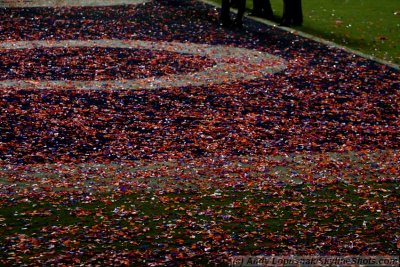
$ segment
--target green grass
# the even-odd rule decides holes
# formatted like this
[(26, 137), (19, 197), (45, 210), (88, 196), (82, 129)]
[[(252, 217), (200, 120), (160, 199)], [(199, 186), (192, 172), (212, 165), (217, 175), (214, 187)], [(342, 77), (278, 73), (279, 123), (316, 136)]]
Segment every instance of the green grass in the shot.
[[(0, 257), (5, 259), (14, 253), (24, 251), (20, 259), (21, 263), (29, 263), (31, 257), (53, 249), (59, 254), (67, 254), (71, 249), (79, 248), (83, 251), (103, 252), (114, 249), (139, 251), (145, 247), (151, 250), (155, 250), (163, 245), (175, 250), (183, 246), (192, 248), (196, 251), (196, 245), (218, 239), (218, 235), (233, 238), (232, 245), (240, 253), (250, 252), (259, 247), (267, 247), (276, 245), (275, 235), (280, 235), (284, 231), (299, 242), (311, 245), (319, 239), (313, 231), (309, 231), (308, 224), (317, 221), (319, 230), (326, 235), (337, 237), (345, 242), (348, 234), (355, 231), (367, 241), (374, 242), (374, 237), (384, 233), (386, 229), (381, 229), (373, 235), (363, 224), (385, 223), (389, 218), (381, 218), (376, 210), (361, 209), (357, 208), (367, 200), (376, 203), (385, 203), (387, 209), (394, 208), (395, 203), (378, 192), (383, 189), (393, 193), (398, 189), (396, 183), (390, 182), (379, 184), (373, 183), (368, 190), (360, 192), (358, 187), (341, 183), (333, 183), (323, 187), (313, 186), (306, 184), (296, 186), (286, 185), (274, 187), (269, 191), (254, 189), (239, 190), (231, 188), (225, 188), (218, 197), (213, 197), (212, 191), (204, 191), (193, 193), (180, 192), (163, 194), (144, 193), (135, 193), (121, 196), (113, 202), (96, 201), (86, 204), (82, 203), (58, 205), (34, 201), (27, 203), (21, 203), (0, 209), (0, 217), (5, 218), (2, 223), (4, 227), (0, 230), (0, 243), (16, 242), (15, 247), (9, 246), (7, 251), (0, 251)], [(6, 240), (7, 236), (18, 236), (26, 241)], [(24, 242), (28, 245), (19, 251), (17, 246)], [(111, 195), (105, 194), (100, 199), (112, 199)], [(48, 211), (47, 214), (31, 214), (38, 211)], [(89, 212), (83, 215), (77, 215), (77, 210)], [(54, 247), (49, 248), (50, 239), (54, 239)], [(336, 203), (334, 211), (330, 207), (331, 202)], [(34, 245), (34, 240), (42, 240)], [(280, 192), (272, 196), (271, 192)], [(395, 250), (391, 242), (390, 249)]]
[[(137, 162), (130, 165), (107, 164), (34, 165), (12, 171), (7, 168), (0, 169), (0, 182), (14, 189), (7, 194), (0, 195), (0, 250), (0, 266), (9, 266), (11, 262), (30, 263), (51, 260), (61, 257), (70, 264), (77, 260), (87, 263), (98, 254), (104, 258), (93, 259), (92, 264), (104, 264), (113, 251), (128, 251), (140, 255), (144, 253), (157, 253), (154, 257), (162, 258), (171, 251), (178, 254), (183, 249), (190, 252), (186, 257), (202, 266), (209, 265), (204, 251), (210, 245), (210, 253), (218, 253), (228, 249), (240, 255), (254, 253), (259, 249), (274, 249), (282, 252), (287, 247), (294, 244), (320, 251), (319, 244), (334, 236), (342, 246), (352, 241), (354, 233), (365, 243), (392, 254), (397, 249), (392, 233), (397, 227), (398, 193), (399, 189), (397, 164), (399, 157), (396, 151), (385, 150), (367, 153), (359, 152), (307, 154), (296, 154), (260, 159), (245, 157), (230, 161), (225, 160), (184, 162)], [(134, 182), (131, 189), (124, 193), (118, 190), (118, 182), (126, 179)], [(70, 252), (79, 250), (82, 254), (79, 259), (69, 259)], [(70, 183), (65, 188), (57, 187), (58, 182), (64, 179)], [(135, 257), (132, 263), (142, 266), (141, 257)], [(184, 265), (186, 258), (174, 260)], [(234, 183), (236, 178), (249, 183)], [(228, 240), (223, 249), (222, 240)], [(70, 175), (63, 174), (67, 169)]]
[[(336, 43), (364, 53), (396, 64), (400, 64), (400, 2), (397, 0), (382, 0), (380, 1), (372, 0), (302, 0), (304, 20), (303, 26), (294, 28), (299, 30)], [(278, 21), (282, 13), (283, 5), (283, 0), (271, 0), (271, 4), (273, 8), (276, 20)], [(247, 8), (252, 9), (252, 1), (247, 1)], [(214, 0), (214, 2), (221, 2), (218, 0)]]

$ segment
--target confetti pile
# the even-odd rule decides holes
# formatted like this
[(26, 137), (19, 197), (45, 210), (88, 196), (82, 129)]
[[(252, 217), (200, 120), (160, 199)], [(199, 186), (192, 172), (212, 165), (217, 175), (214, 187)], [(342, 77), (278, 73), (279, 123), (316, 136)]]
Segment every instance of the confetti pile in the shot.
[[(84, 265), (187, 266), (228, 265), (234, 255), (397, 255), (400, 248), (399, 194), (400, 160), (400, 78), (398, 70), (251, 20), (245, 20), (243, 30), (221, 28), (218, 21), (218, 10), (200, 2), (189, 0), (154, 0), (116, 6), (0, 7), (0, 265), (34, 266), (39, 265)], [(127, 43), (136, 40), (146, 43), (146, 47), (72, 46), (72, 42), (116, 40)], [(15, 45), (65, 42), (65, 46), (37, 45), (31, 48)], [(207, 53), (182, 51), (189, 46), (195, 51), (208, 48)], [(164, 51), (157, 44), (184, 44), (172, 45)], [(135, 81), (135, 87), (129, 87), (129, 81)]]

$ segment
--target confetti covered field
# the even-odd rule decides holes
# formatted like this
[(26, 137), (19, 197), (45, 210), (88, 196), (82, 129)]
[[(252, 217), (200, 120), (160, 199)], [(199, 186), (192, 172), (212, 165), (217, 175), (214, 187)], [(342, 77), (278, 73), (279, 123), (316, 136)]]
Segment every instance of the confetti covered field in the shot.
[(399, 189), (400, 167), (400, 80), (399, 70), (302, 37), (278, 28), (245, 19), (243, 29), (222, 28), (218, 23), (219, 9), (195, 0), (101, 1), (18, 1), (0, 0), (0, 266), (227, 266), (234, 255), (400, 255), (400, 212)]

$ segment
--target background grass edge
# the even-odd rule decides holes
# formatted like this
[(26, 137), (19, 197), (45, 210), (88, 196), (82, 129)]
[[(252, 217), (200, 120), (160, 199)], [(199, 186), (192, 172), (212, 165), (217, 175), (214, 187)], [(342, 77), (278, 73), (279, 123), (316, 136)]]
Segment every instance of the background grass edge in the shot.
[[(392, 0), (384, 0), (391, 5), (376, 4), (371, 0), (358, 0), (354, 1), (340, 0), (327, 1), (305, 0), (303, 3), (303, 8), (304, 22), (303, 26), (290, 28), (281, 27), (281, 28), (307, 38), (312, 39), (331, 46), (335, 46), (343, 49), (347, 51), (392, 67), (396, 69), (400, 69), (400, 5)], [(281, 0), (271, 0), (274, 13), (274, 21), (270, 21), (253, 17), (250, 18), (273, 26), (277, 26), (282, 13), (283, 4)], [(214, 6), (219, 7), (221, 2), (220, 0), (200, 0), (203, 2)], [(252, 8), (252, 1), (247, 1), (246, 6), (249, 12)], [(365, 15), (362, 10), (368, 11), (368, 18), (364, 19)], [(337, 9), (344, 6), (348, 7), (344, 9)], [(352, 12), (358, 7), (357, 12)], [(334, 9), (335, 5), (339, 8)]]

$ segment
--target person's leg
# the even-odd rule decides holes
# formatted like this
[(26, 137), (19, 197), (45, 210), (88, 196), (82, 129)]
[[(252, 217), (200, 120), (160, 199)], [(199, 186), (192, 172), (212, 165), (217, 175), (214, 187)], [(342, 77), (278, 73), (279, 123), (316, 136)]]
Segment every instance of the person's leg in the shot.
[(230, 0), (222, 0), (222, 4), (221, 8), (220, 19), (221, 23), (225, 26), (227, 26), (231, 23), (230, 18)]
[(280, 26), (281, 25), (284, 26), (290, 26), (291, 22), (291, 7), (290, 5), (292, 0), (283, 0), (283, 13)]
[(262, 11), (262, 17), (266, 18), (267, 19), (272, 19), (273, 17), (273, 13), (271, 5), (270, 0), (262, 0), (262, 9), (261, 7)]
[(294, 26), (301, 26), (303, 22), (302, 5), (301, 0), (293, 0), (293, 14), (292, 19), (293, 17), (293, 22), (292, 22)]
[(237, 1), (238, 5), (238, 11), (235, 22), (235, 25), (239, 27), (242, 27), (243, 22), (243, 18), (245, 11), (246, 4), (246, 0), (239, 0)]
[(260, 2), (264, 0), (253, 0), (253, 9), (250, 15), (253, 16), (261, 16), (262, 14), (262, 2)]

